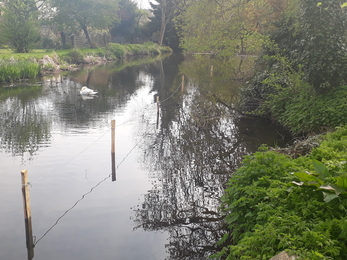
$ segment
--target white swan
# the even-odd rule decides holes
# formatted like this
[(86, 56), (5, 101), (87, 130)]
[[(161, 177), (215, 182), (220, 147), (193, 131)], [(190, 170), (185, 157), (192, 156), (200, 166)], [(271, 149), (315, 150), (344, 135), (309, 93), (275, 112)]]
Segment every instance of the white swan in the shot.
[(96, 95), (98, 92), (88, 88), (85, 86), (84, 85), (80, 91), (80, 94), (83, 95)]

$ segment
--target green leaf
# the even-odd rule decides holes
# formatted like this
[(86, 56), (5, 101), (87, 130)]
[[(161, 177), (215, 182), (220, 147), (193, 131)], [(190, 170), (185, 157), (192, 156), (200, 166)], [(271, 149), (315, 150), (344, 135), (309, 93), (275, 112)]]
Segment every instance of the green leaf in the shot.
[(347, 2), (346, 2), (342, 4), (341, 7), (342, 8), (347, 7)]
[(324, 197), (324, 201), (328, 203), (329, 202), (334, 199), (338, 197), (339, 196), (333, 193), (322, 192)]
[(317, 172), (320, 177), (327, 177), (328, 175), (328, 171), (324, 164), (316, 160), (313, 160), (314, 167), (316, 172)]
[(239, 218), (239, 214), (234, 214), (236, 213), (232, 214), (231, 214), (226, 217), (225, 220), (227, 223), (231, 223), (235, 221)]
[[(310, 173), (306, 172), (297, 172), (293, 174), (298, 177), (299, 177), (300, 181), (303, 181), (305, 185), (312, 185), (317, 186), (316, 184), (312, 183), (308, 183), (310, 182), (314, 182), (318, 184), (319, 184), (318, 187), (321, 183), (322, 184), (321, 180), (314, 175)], [(298, 185), (297, 182), (296, 184)]]
[(336, 186), (337, 185), (342, 188), (346, 190), (347, 188), (347, 175), (342, 175), (338, 177), (336, 182)]

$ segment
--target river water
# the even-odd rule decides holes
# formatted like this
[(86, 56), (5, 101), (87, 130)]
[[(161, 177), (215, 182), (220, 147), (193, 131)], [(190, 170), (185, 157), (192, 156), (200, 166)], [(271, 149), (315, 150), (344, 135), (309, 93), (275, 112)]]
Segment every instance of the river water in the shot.
[[(110, 64), (106, 66), (46, 77), (32, 85), (26, 84), (22, 87), (1, 86), (0, 94), (0, 260), (28, 260), (20, 171), (28, 169), (33, 238), (35, 246), (33, 251), (35, 260), (109, 260), (120, 259), (124, 260), (205, 259), (217, 250), (215, 245), (222, 232), (222, 220), (218, 213), (219, 199), (223, 192), (225, 183), (244, 155), (256, 151), (261, 144), (283, 145), (284, 141), (274, 126), (257, 119), (240, 119), (230, 112), (230, 105), (235, 94), (229, 93), (237, 84), (235, 78), (222, 76), (215, 70), (216, 80), (211, 82), (210, 65), (173, 55), (164, 59), (148, 60), (126, 64)], [(116, 172), (112, 175), (111, 144), (111, 120), (116, 120), (115, 137), (115, 164)], [(87, 99), (80, 97), (79, 90), (84, 84), (99, 92), (97, 97)], [(186, 75), (182, 88), (182, 74)], [(161, 102), (158, 111), (157, 96)]]

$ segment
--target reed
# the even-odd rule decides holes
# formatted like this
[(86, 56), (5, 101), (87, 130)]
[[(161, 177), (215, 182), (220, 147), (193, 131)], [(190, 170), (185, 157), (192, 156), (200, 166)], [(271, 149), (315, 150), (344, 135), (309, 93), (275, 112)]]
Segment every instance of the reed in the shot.
[(35, 78), (40, 72), (40, 65), (37, 63), (32, 61), (26, 60), (16, 60), (10, 59), (12, 60), (0, 60), (0, 82), (12, 82), (18, 80), (24, 79)]

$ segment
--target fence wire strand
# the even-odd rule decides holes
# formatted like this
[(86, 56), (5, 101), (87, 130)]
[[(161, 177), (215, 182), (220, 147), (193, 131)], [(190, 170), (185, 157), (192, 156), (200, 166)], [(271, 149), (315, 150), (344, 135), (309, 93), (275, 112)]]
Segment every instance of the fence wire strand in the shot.
[[(95, 189), (104, 182), (109, 179), (112, 175), (112, 173), (100, 181), (95, 185), (86, 193), (85, 192), (79, 200), (78, 200), (58, 218), (54, 224), (43, 234), (40, 238), (36, 240), (36, 235), (34, 245), (35, 246), (58, 224), (60, 220), (64, 217), (73, 209), (77, 206), (79, 202), (83, 200), (88, 194), (92, 193), (94, 189)], [(91, 144), (79, 153), (73, 157), (57, 168), (53, 170), (47, 174), (39, 178), (32, 182), (28, 182), (26, 185), (31, 185), (46, 177), (54, 172), (58, 170), (79, 156), (87, 150), (96, 143), (109, 132), (110, 132), (111, 128), (110, 128)], [(127, 158), (140, 143), (144, 138), (144, 135), (132, 148), (125, 156), (122, 160), (117, 166), (116, 168), (117, 170), (120, 166)], [(174, 92), (168, 97), (160, 102), (165, 102), (172, 98), (175, 93), (180, 89), (183, 83), (183, 81)], [(116, 126), (117, 127), (124, 125), (136, 119), (137, 117), (136, 117), (129, 120), (121, 124)], [(200, 81), (200, 82), (206, 78), (211, 76), (207, 75)], [(144, 116), (143, 115), (139, 116), (138, 117), (140, 117)]]
[[(94, 186), (86, 193), (82, 195), (82, 197), (78, 200), (56, 220), (56, 222), (43, 234), (34, 244), (35, 247), (39, 242), (41, 240), (55, 227), (64, 216), (77, 206), (79, 202), (83, 200), (88, 194), (92, 193), (94, 189), (107, 180), (112, 176), (112, 173), (100, 181)], [(120, 166), (127, 158), (132, 152), (140, 143), (144, 138), (144, 137), (140, 139), (125, 156), (122, 160), (117, 166), (116, 168), (117, 170)]]

